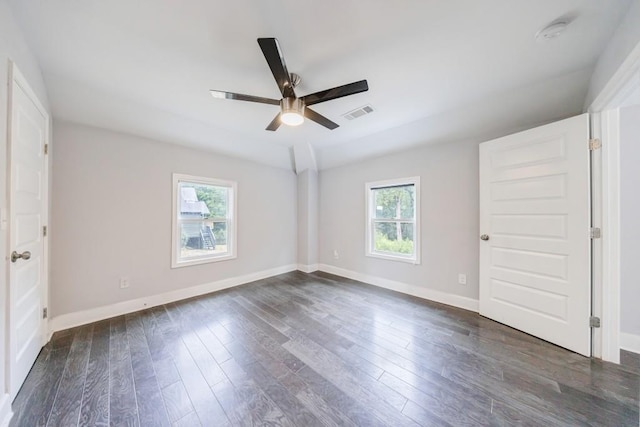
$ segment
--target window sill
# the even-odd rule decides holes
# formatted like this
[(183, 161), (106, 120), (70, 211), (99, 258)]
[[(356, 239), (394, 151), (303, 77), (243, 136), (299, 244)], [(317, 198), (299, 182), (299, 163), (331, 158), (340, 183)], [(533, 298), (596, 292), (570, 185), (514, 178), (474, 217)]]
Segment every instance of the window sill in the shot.
[(371, 252), (367, 252), (366, 255), (368, 257), (388, 260), (393, 261), (397, 261), (415, 265), (419, 265), (420, 263), (419, 257), (413, 258), (404, 257), (400, 256), (395, 256), (392, 254), (381, 253)]
[(177, 261), (173, 260), (171, 267), (172, 269), (190, 266), (224, 261), (236, 259), (238, 255), (232, 254), (228, 255), (222, 256), (195, 259), (182, 261)]

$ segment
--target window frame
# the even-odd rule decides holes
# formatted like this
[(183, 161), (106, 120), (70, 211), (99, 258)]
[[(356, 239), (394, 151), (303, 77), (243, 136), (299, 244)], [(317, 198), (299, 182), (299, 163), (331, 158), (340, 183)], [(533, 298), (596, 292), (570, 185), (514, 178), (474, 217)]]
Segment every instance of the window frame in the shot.
[[(195, 265), (224, 261), (237, 258), (237, 183), (232, 181), (206, 177), (189, 175), (185, 174), (173, 173), (172, 178), (173, 187), (172, 208), (171, 268), (178, 268)], [(181, 244), (179, 227), (181, 223), (186, 221), (180, 219), (179, 189), (180, 183), (189, 183), (206, 185), (229, 188), (226, 220), (227, 228), (227, 252), (220, 255), (207, 255), (180, 260)]]
[[(370, 257), (408, 263), (417, 265), (421, 263), (420, 240), (420, 176), (400, 178), (365, 183), (365, 202), (366, 210), (365, 233), (365, 256)], [(396, 218), (375, 220), (375, 203), (374, 190), (393, 187), (413, 185), (415, 193), (414, 214), (414, 218), (412, 222), (405, 219)], [(395, 222), (400, 220), (407, 223), (414, 223), (414, 250), (412, 256), (405, 256), (388, 252), (375, 251), (373, 246), (375, 241), (375, 222)]]

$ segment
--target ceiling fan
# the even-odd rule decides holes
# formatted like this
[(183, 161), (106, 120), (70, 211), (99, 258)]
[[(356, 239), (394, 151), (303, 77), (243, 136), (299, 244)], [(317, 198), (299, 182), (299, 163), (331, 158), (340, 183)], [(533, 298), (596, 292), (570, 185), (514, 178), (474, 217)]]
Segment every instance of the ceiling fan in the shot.
[(363, 80), (314, 93), (301, 97), (296, 96), (294, 89), (300, 82), (300, 76), (294, 73), (289, 74), (277, 40), (273, 38), (258, 38), (258, 43), (272, 72), (283, 98), (279, 100), (255, 96), (215, 90), (210, 91), (214, 98), (231, 99), (275, 105), (280, 105), (280, 111), (265, 130), (276, 131), (282, 122), (290, 126), (297, 126), (303, 123), (305, 117), (331, 130), (339, 127), (339, 125), (318, 113), (307, 107), (323, 102), (363, 92), (368, 90), (367, 80)]

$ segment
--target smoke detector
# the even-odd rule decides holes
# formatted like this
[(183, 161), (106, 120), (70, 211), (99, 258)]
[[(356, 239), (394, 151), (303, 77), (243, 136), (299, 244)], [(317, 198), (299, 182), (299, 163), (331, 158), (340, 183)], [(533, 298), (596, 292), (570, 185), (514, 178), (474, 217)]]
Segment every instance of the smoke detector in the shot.
[(569, 21), (560, 20), (562, 21), (556, 21), (550, 24), (537, 32), (535, 36), (536, 40), (543, 41), (553, 39), (558, 37), (565, 31), (569, 24)]

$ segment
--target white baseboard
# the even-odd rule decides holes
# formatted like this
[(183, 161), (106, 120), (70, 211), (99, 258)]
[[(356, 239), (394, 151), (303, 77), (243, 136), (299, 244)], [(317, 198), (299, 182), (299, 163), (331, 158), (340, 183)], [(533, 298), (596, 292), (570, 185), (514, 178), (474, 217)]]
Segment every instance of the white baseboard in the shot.
[(621, 331), (620, 336), (620, 345), (621, 349), (640, 354), (640, 335), (631, 334), (627, 333), (622, 333)]
[(311, 273), (319, 270), (319, 264), (309, 264), (311, 265), (298, 264), (298, 270), (303, 272), (306, 273)]
[(8, 426), (10, 421), (13, 414), (11, 408), (11, 400), (9, 394), (5, 394), (0, 397), (0, 427), (4, 427)]
[(87, 310), (60, 315), (52, 318), (49, 323), (51, 333), (129, 313), (169, 303), (214, 292), (255, 281), (297, 270), (298, 266), (293, 264), (231, 278), (156, 295), (121, 302), (105, 306), (98, 307)]
[(475, 312), (479, 312), (479, 301), (474, 299), (430, 289), (369, 275), (364, 274), (325, 264), (319, 264), (319, 270), (328, 273), (333, 274), (402, 293), (437, 302), (456, 307)]

